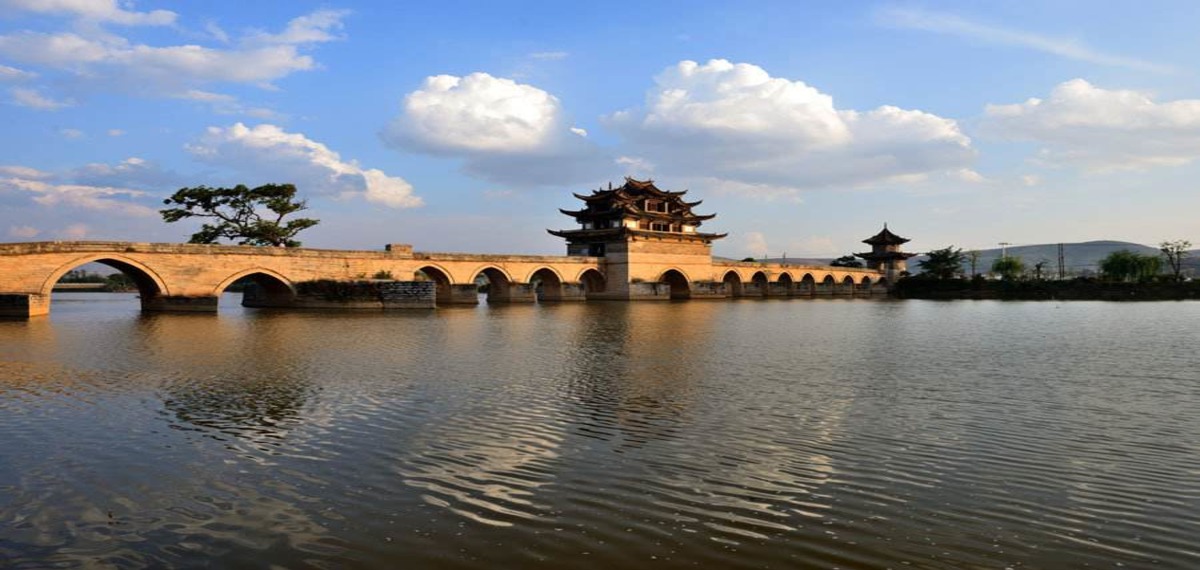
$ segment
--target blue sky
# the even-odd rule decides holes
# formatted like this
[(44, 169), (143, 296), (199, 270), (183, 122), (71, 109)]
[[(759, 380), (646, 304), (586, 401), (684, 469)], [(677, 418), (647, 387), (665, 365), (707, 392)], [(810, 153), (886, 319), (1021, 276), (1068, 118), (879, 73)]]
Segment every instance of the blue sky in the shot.
[(301, 236), (307, 247), (375, 249), (393, 241), (425, 251), (563, 253), (563, 244), (543, 230), (573, 225), (556, 209), (576, 207), (570, 195), (633, 175), (705, 200), (699, 211), (719, 214), (704, 229), (731, 234), (714, 248), (722, 256), (834, 256), (853, 251), (883, 223), (913, 239), (912, 250), (1115, 238), (1152, 244), (1167, 239), (1199, 240), (1200, 79), (1194, 56), (1200, 52), (1200, 11), (1189, 2), (1054, 2), (1032, 3), (950, 2), (604, 2), (120, 2), (96, 0), (0, 0), (0, 242), (69, 239), (184, 241), (193, 228), (162, 223), (156, 212), (163, 198), (182, 186), (295, 182), (322, 223)]

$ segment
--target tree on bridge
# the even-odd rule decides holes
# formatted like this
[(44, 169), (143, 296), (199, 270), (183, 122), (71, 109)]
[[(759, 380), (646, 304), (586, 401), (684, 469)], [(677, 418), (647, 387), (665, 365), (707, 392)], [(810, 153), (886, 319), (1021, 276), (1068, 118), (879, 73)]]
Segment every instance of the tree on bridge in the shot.
[(838, 258), (830, 262), (830, 266), (838, 267), (859, 268), (863, 268), (863, 263), (856, 258), (852, 253)]
[(293, 184), (268, 184), (254, 188), (238, 185), (232, 188), (213, 188), (202, 186), (180, 189), (163, 203), (175, 207), (159, 211), (165, 222), (171, 223), (192, 217), (209, 218), (213, 223), (205, 223), (189, 238), (189, 243), (212, 244), (223, 238), (234, 240), (240, 245), (298, 247), (302, 244), (293, 238), (301, 231), (318, 224), (319, 220), (308, 218), (297, 218), (284, 223), (283, 219), (290, 214), (307, 209), (305, 200), (295, 200), (296, 189)]

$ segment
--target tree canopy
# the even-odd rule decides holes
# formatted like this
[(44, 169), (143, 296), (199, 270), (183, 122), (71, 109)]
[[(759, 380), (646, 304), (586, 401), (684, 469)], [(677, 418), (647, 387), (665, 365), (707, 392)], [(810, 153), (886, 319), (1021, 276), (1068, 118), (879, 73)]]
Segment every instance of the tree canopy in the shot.
[(1120, 250), (1111, 253), (1099, 262), (1100, 271), (1106, 279), (1117, 281), (1147, 281), (1154, 278), (1159, 272), (1161, 267), (1161, 258), (1154, 255), (1144, 255), (1126, 250)]
[(1177, 240), (1173, 241), (1164, 241), (1159, 244), (1159, 248), (1166, 258), (1168, 266), (1172, 273), (1174, 280), (1178, 282), (1183, 280), (1182, 271), (1182, 266), (1183, 262), (1188, 256), (1192, 244), (1186, 240)]
[(860, 268), (865, 265), (853, 255), (851, 254), (837, 258), (830, 263), (831, 266), (837, 267)]
[(992, 264), (991, 271), (1001, 276), (1003, 280), (1010, 281), (1018, 278), (1025, 272), (1025, 266), (1023, 261), (1020, 257), (1012, 256), (1004, 256), (996, 259)]
[(924, 275), (937, 279), (952, 279), (962, 274), (962, 266), (965, 256), (961, 248), (948, 247), (928, 252), (927, 259), (918, 262)]
[(212, 244), (223, 238), (237, 241), (241, 245), (297, 247), (302, 243), (293, 238), (301, 231), (318, 224), (319, 220), (308, 218), (297, 218), (284, 223), (283, 219), (290, 214), (307, 209), (305, 200), (295, 200), (296, 190), (294, 184), (268, 184), (252, 188), (240, 184), (232, 188), (213, 188), (202, 186), (180, 189), (164, 201), (165, 205), (177, 207), (160, 210), (164, 221), (170, 223), (193, 217), (210, 219), (190, 237), (189, 243)]

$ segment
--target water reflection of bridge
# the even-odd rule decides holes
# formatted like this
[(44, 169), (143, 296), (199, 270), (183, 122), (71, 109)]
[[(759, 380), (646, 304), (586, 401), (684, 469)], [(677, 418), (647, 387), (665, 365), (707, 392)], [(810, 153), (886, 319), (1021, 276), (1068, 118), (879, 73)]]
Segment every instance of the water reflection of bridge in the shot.
[(256, 306), (287, 307), (296, 304), (299, 284), (313, 281), (418, 280), (433, 281), (437, 304), (478, 304), (480, 284), (486, 283), (489, 302), (548, 302), (599, 299), (643, 300), (700, 298), (848, 296), (880, 294), (889, 286), (882, 272), (872, 270), (821, 266), (725, 261), (707, 257), (682, 264), (668, 256), (640, 260), (635, 268), (628, 262), (619, 271), (629, 282), (615, 283), (610, 263), (605, 257), (506, 255), (413, 252), (409, 245), (394, 244), (381, 251), (361, 251), (209, 245), (114, 242), (40, 242), (0, 244), (0, 316), (27, 317), (48, 314), (52, 292), (62, 275), (87, 263), (101, 263), (129, 275), (139, 290), (143, 311), (216, 311), (218, 297), (237, 281), (250, 281), (260, 286)]

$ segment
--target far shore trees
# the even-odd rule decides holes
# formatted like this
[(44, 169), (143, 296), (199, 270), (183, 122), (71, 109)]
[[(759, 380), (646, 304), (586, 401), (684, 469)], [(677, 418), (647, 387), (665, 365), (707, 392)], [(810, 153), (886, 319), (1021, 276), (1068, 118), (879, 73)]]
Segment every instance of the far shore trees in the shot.
[(937, 279), (953, 279), (962, 275), (962, 267), (965, 256), (961, 248), (948, 247), (928, 252), (926, 259), (918, 262), (924, 275)]
[(1160, 272), (1161, 264), (1161, 258), (1154, 255), (1145, 255), (1126, 250), (1120, 250), (1111, 253), (1100, 261), (1099, 265), (1102, 275), (1106, 280), (1124, 282), (1146, 282), (1152, 280)]
[(269, 184), (251, 188), (240, 184), (232, 188), (213, 188), (202, 186), (180, 189), (163, 203), (175, 207), (159, 211), (165, 222), (171, 223), (192, 217), (207, 218), (213, 222), (201, 225), (201, 229), (190, 237), (189, 243), (212, 244), (223, 238), (237, 241), (238, 245), (297, 247), (302, 243), (293, 238), (301, 231), (318, 224), (319, 220), (308, 218), (296, 218), (284, 223), (283, 219), (289, 215), (307, 209), (306, 201), (295, 199), (296, 187), (292, 184)]
[(1021, 277), (1025, 270), (1025, 266), (1023, 261), (1020, 257), (1012, 256), (1007, 256), (996, 259), (992, 264), (991, 271), (997, 274), (1005, 281), (1011, 281)]
[(1159, 249), (1166, 258), (1168, 266), (1172, 273), (1173, 279), (1177, 282), (1183, 281), (1182, 268), (1183, 261), (1188, 257), (1189, 250), (1192, 245), (1190, 241), (1184, 240), (1176, 240), (1174, 241), (1164, 241), (1159, 244)]

